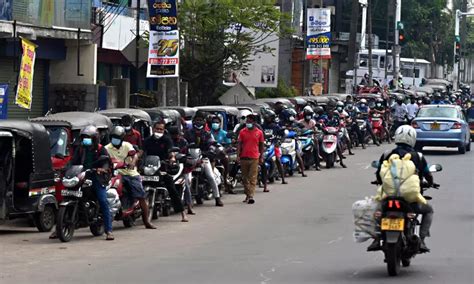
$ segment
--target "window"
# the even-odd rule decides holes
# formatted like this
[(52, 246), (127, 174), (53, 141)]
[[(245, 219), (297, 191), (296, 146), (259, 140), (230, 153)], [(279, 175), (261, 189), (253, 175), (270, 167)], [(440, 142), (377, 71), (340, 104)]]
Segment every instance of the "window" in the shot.
[(458, 116), (457, 111), (455, 108), (449, 107), (431, 107), (427, 108), (421, 108), (418, 113), (416, 117), (430, 117), (457, 118)]
[(63, 156), (67, 156), (68, 152), (67, 153), (68, 139), (68, 134), (66, 130), (64, 128), (60, 127), (50, 127), (52, 128), (48, 128), (48, 132), (50, 139), (50, 144), (51, 156), (55, 156), (58, 155)]
[[(405, 69), (401, 69), (401, 73), (404, 77), (408, 77), (413, 78), (413, 69), (411, 68), (403, 68)], [(415, 78), (420, 78), (420, 71), (419, 69), (415, 69)]]

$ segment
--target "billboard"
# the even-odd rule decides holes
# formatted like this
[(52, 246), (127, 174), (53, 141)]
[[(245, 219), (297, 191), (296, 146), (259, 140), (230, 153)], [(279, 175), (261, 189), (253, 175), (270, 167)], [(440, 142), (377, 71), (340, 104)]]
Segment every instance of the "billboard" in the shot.
[(148, 0), (148, 5), (150, 24), (150, 31), (170, 31), (178, 29), (177, 6), (176, 0)]
[(331, 13), (330, 9), (326, 8), (312, 8), (308, 9), (307, 28), (307, 33), (306, 40), (307, 42), (306, 59), (310, 60), (315, 59), (331, 59)]
[(167, 31), (169, 32), (157, 31), (150, 31), (149, 46), (147, 73), (147, 78), (174, 77), (179, 77), (179, 30)]

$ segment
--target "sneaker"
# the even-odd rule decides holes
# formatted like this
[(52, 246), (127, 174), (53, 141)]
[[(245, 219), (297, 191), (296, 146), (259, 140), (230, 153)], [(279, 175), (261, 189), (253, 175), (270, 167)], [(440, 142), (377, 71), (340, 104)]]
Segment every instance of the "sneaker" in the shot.
[(367, 251), (376, 251), (381, 250), (380, 240), (378, 239), (374, 239), (374, 240), (369, 246), (368, 248), (367, 246)]
[(256, 201), (252, 198), (251, 197), (248, 201), (248, 204), (254, 204), (255, 202)]
[(421, 253), (426, 253), (430, 252), (430, 250), (426, 245), (424, 241), (424, 239), (421, 239), (419, 251)]

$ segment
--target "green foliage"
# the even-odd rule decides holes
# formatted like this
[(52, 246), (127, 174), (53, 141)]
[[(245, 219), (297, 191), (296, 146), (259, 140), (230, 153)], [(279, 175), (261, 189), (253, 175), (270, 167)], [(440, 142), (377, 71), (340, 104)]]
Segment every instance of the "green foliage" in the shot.
[(291, 86), (288, 86), (284, 80), (280, 79), (278, 82), (277, 88), (259, 88), (256, 92), (256, 97), (259, 98), (269, 98), (288, 97), (293, 97), (297, 96), (297, 89)]
[(222, 83), (225, 70), (240, 70), (245, 73), (249, 64), (252, 55), (263, 50), (274, 52), (268, 48), (268, 38), (270, 34), (275, 33), (284, 36), (290, 32), (288, 23), (290, 18), (275, 8), (275, 1), (271, 0), (186, 0), (179, 8), (179, 18), (180, 32), (185, 44), (181, 52), (181, 76), (184, 80), (189, 82), (191, 105), (205, 105), (215, 100), (216, 90)]

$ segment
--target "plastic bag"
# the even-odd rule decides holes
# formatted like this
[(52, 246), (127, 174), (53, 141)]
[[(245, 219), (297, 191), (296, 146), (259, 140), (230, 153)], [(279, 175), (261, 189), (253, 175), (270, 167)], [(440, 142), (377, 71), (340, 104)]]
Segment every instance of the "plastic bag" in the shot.
[(375, 199), (366, 197), (365, 199), (357, 201), (352, 205), (352, 209), (354, 218), (354, 229), (353, 236), (355, 242), (360, 243), (364, 242), (370, 239), (375, 237), (377, 233), (377, 223), (374, 217), (374, 214), (377, 208), (379, 203)]

